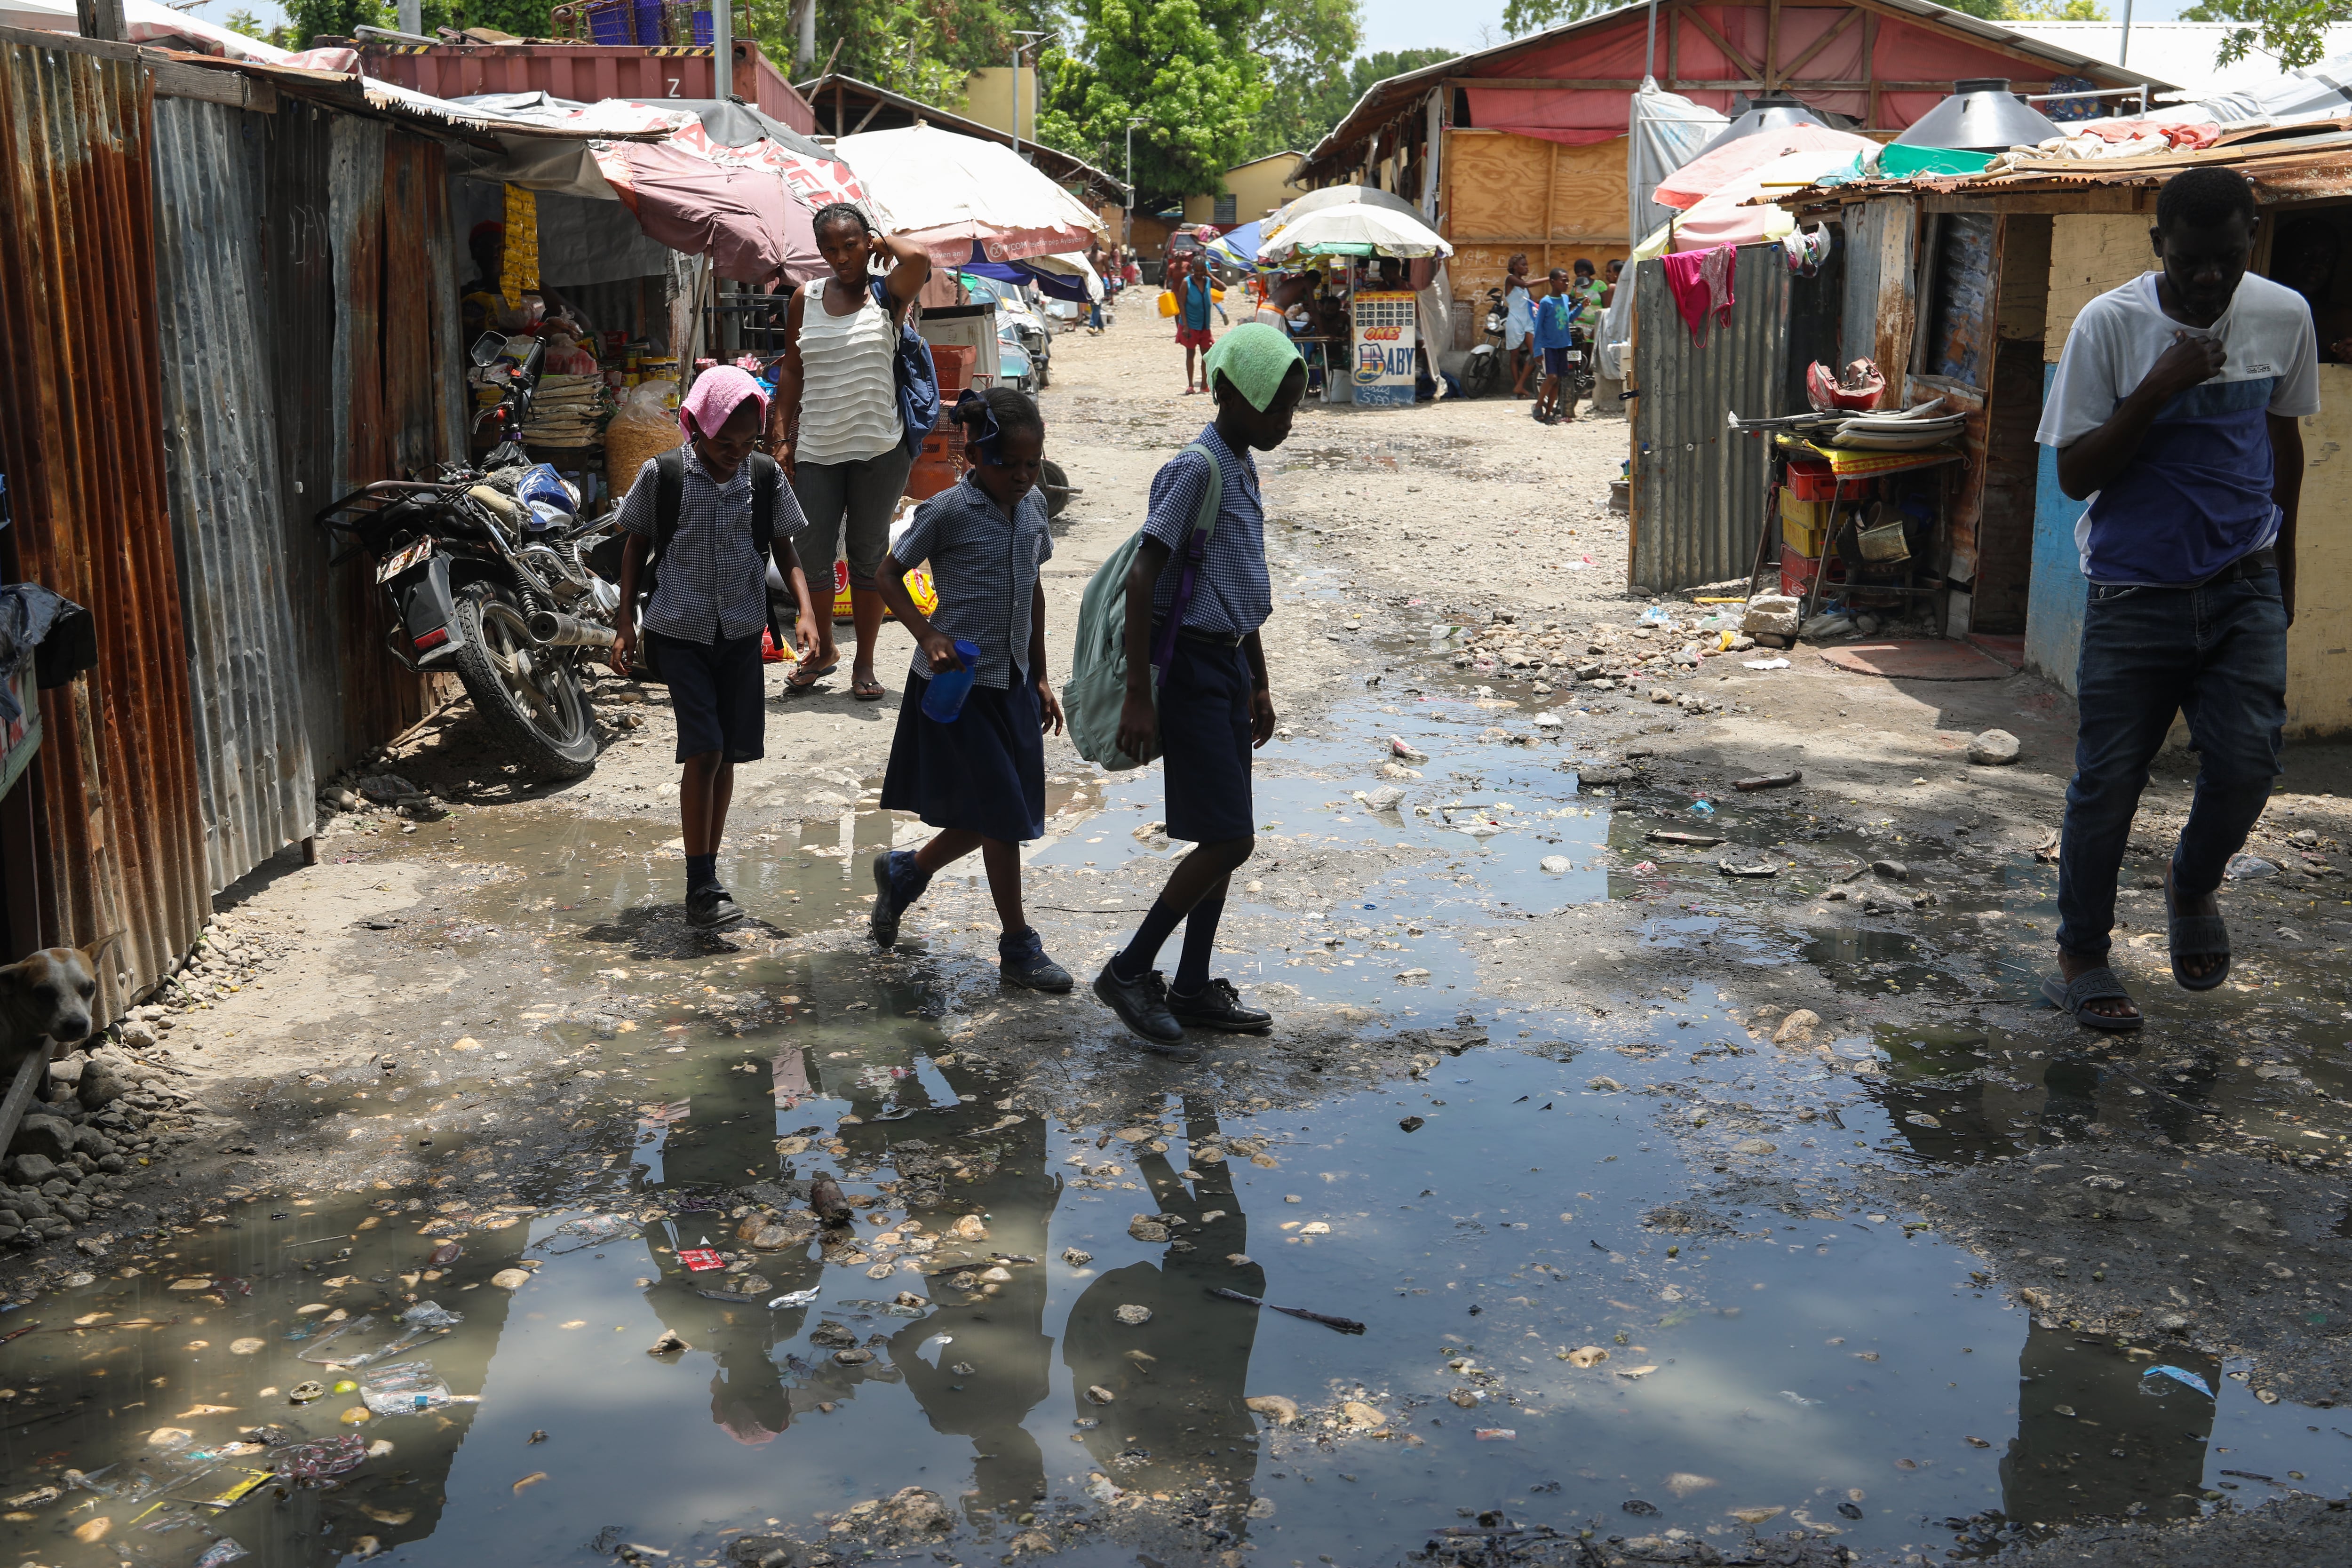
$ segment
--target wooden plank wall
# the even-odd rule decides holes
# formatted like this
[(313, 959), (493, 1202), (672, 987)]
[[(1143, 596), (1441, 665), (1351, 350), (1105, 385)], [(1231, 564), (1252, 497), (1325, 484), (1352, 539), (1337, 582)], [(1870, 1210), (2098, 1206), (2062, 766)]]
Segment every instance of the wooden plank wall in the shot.
[(1609, 259), (1628, 257), (1625, 138), (1576, 146), (1503, 132), (1454, 128), (1446, 132), (1444, 171), (1445, 229), (1456, 250), (1449, 268), (1452, 297), (1466, 307), (1454, 312), (1456, 348), (1466, 348), (1478, 340), (1487, 289), (1501, 286), (1512, 253), (1525, 251), (1534, 278), (1581, 258), (1603, 268)]

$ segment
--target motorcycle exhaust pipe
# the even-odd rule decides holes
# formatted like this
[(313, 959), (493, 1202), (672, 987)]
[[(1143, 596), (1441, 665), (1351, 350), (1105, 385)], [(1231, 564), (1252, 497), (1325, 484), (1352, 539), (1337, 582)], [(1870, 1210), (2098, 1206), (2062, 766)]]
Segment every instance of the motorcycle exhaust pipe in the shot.
[(530, 616), (527, 624), (530, 634), (541, 646), (564, 647), (576, 647), (608, 648), (615, 642), (615, 635), (612, 628), (557, 612), (541, 610)]

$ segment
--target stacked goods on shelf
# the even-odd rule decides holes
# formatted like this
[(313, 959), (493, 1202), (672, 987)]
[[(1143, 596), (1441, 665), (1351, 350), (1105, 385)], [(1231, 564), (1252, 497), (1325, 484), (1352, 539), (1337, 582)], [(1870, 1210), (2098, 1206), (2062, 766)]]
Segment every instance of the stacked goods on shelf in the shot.
[(598, 375), (547, 374), (541, 377), (522, 435), (527, 445), (573, 447), (597, 445), (614, 408)]

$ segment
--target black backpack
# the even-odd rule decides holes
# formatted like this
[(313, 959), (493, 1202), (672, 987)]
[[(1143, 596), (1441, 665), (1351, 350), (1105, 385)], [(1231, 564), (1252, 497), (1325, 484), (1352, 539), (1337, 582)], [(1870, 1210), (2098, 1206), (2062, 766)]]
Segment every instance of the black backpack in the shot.
[[(656, 458), (656, 479), (655, 531), (640, 571), (638, 586), (641, 603), (649, 603), (658, 584), (658, 565), (678, 527), (683, 491), (685, 447), (681, 446), (662, 453)], [(776, 503), (783, 477), (781, 466), (769, 454), (754, 452), (749, 459), (751, 472), (753, 542), (757, 555), (764, 562), (773, 553)], [(649, 677), (659, 679), (660, 674), (651, 638), (641, 636), (636, 658)], [(780, 648), (785, 642), (770, 601), (768, 619), (769, 633)], [(617, 563), (612, 580), (618, 581)]]

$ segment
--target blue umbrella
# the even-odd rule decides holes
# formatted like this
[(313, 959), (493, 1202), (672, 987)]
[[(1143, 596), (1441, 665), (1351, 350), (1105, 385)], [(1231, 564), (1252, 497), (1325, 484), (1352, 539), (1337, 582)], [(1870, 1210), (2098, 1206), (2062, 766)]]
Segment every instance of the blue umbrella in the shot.
[(1254, 270), (1259, 266), (1256, 254), (1261, 237), (1261, 220), (1253, 220), (1223, 234), (1205, 248), (1221, 253), (1227, 258), (1248, 269)]

